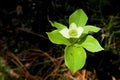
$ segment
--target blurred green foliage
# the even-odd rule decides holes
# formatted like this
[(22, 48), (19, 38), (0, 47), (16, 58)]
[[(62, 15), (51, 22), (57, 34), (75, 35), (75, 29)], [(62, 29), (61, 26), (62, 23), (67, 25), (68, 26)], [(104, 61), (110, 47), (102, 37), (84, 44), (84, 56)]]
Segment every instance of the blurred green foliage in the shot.
[(0, 58), (0, 80), (7, 80), (10, 78), (9, 74), (10, 76), (9, 72), (10, 72), (9, 68), (4, 62), (2, 58)]

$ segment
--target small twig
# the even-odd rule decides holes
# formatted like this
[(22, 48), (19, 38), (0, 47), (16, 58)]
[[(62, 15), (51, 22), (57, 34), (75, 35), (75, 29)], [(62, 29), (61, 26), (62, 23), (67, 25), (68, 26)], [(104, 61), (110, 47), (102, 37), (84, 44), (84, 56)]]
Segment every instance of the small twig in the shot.
[(57, 64), (53, 72), (53, 73), (57, 72), (60, 67), (61, 64), (63, 60), (63, 55), (60, 60), (61, 61), (57, 61), (57, 63), (55, 64)]
[(53, 62), (55, 66), (58, 65), (54, 62), (56, 62), (56, 59), (52, 57), (47, 53), (50, 51), (46, 52), (45, 52), (39, 49), (32, 49), (33, 51), (40, 52), (46, 56)]
[(116, 80), (117, 79), (113, 76), (112, 75), (112, 80)]
[[(11, 52), (10, 51), (7, 51), (7, 54), (9, 56), (16, 60), (18, 63), (17, 65), (18, 65), (18, 67), (20, 67), (20, 68), (23, 71), (23, 74), (25, 75), (25, 78), (29, 79), (29, 80), (43, 80), (41, 77), (33, 76), (27, 71), (27, 69), (25, 68), (24, 65), (20, 62), (20, 60), (17, 58), (17, 56), (16, 56)], [(19, 65), (18, 64), (19, 64)]]
[(16, 60), (19, 65), (23, 67), (25, 66), (20, 62), (20, 61), (12, 52), (8, 51), (7, 50), (7, 55), (11, 57)]
[(18, 28), (18, 30), (26, 32), (40, 37), (45, 39), (49, 39), (48, 38), (40, 34), (38, 34), (29, 30), (30, 29), (22, 28)]
[[(55, 60), (57, 62), (53, 62), (57, 64), (56, 66), (55, 64), (55, 67), (53, 71), (43, 79), (46, 80), (47, 80), (49, 76), (53, 76), (58, 75), (58, 71), (63, 60), (63, 56)], [(60, 60), (60, 61), (57, 60), (61, 59)]]

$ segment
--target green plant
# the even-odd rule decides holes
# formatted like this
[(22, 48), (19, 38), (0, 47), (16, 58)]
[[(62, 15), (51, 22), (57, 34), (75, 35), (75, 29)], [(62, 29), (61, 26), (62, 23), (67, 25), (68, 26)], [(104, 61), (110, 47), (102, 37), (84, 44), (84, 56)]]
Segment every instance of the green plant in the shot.
[(6, 80), (10, 77), (9, 74), (9, 67), (5, 64), (3, 59), (0, 57), (0, 80)]
[(103, 25), (105, 26), (102, 31), (102, 43), (104, 40), (104, 48), (106, 51), (113, 50), (111, 51), (115, 54), (118, 54), (119, 56), (119, 51), (118, 53), (119, 49), (119, 43), (120, 43), (118, 35), (120, 34), (119, 25), (119, 20), (117, 19), (120, 19), (116, 16), (109, 16), (108, 18), (108, 22), (107, 22)]
[(69, 16), (69, 25), (70, 25), (68, 29), (67, 26), (64, 25), (60, 23), (53, 21), (55, 22), (50, 21), (51, 25), (56, 28), (57, 28), (57, 29), (51, 32), (47, 32), (48, 37), (50, 41), (56, 44), (61, 44), (66, 46), (64, 52), (65, 52), (64, 56), (65, 64), (72, 72), (73, 73), (75, 73), (77, 70), (82, 69), (85, 64), (86, 60), (86, 53), (85, 49), (91, 52), (97, 52), (103, 50), (103, 49), (99, 43), (99, 42), (90, 34), (94, 32), (95, 33), (99, 31), (101, 29), (95, 26), (90, 25), (86, 25), (88, 18), (84, 11), (81, 9), (79, 9), (77, 10)]

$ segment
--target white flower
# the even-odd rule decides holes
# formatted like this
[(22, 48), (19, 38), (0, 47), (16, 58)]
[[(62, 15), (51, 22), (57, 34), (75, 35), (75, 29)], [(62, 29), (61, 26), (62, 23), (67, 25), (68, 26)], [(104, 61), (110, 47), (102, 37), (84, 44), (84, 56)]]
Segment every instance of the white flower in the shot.
[(75, 23), (71, 23), (69, 29), (67, 27), (59, 31), (65, 38), (79, 38), (81, 35), (84, 29), (81, 27), (77, 27)]

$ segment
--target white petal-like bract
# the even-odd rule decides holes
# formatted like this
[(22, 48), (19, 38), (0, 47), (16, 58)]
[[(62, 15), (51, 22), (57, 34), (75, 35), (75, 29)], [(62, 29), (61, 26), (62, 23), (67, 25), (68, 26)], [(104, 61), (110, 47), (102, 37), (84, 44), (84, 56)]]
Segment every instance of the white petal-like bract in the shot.
[(78, 27), (77, 31), (78, 33), (79, 34), (75, 37), (78, 38), (81, 36), (81, 35), (84, 29), (82, 27)]
[(70, 36), (68, 34), (69, 29), (67, 28), (65, 28), (59, 31), (65, 38), (70, 38)]
[(81, 35), (84, 29), (81, 27), (77, 27), (75, 23), (71, 23), (70, 28), (69, 26), (69, 30), (67, 27), (59, 31), (65, 38), (79, 38)]

